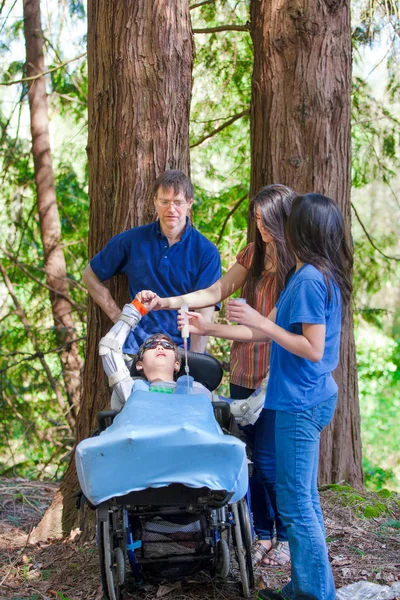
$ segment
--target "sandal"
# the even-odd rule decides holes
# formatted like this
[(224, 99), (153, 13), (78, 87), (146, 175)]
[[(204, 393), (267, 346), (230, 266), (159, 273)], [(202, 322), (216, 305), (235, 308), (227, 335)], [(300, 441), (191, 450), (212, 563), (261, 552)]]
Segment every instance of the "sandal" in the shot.
[(251, 549), (251, 556), (252, 560), (253, 568), (255, 568), (263, 564), (263, 559), (271, 552), (272, 548), (268, 549), (259, 541), (255, 542)]
[(261, 561), (263, 566), (276, 567), (280, 567), (289, 566), (291, 559), (289, 545), (288, 541), (278, 541), (274, 547), (268, 552), (264, 555)]

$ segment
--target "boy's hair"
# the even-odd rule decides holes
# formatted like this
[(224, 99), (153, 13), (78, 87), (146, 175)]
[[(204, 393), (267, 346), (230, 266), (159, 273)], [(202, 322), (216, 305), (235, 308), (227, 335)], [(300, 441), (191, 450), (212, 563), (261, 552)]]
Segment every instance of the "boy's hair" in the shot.
[(137, 354), (137, 360), (140, 361), (143, 359), (145, 348), (144, 348), (146, 344), (153, 341), (164, 340), (168, 341), (174, 348), (175, 360), (181, 363), (181, 356), (178, 347), (170, 337), (166, 334), (162, 333), (157, 333), (159, 334), (154, 334), (145, 340), (145, 341), (139, 348)]
[(194, 191), (192, 183), (189, 177), (179, 170), (169, 170), (158, 176), (153, 185), (153, 196), (156, 196), (159, 188), (169, 189), (173, 188), (176, 195), (182, 192), (187, 200), (192, 200), (194, 196)]
[(330, 299), (332, 292), (332, 280), (338, 284), (344, 304), (347, 304), (350, 300), (352, 289), (352, 254), (346, 239), (344, 222), (342, 213), (336, 202), (325, 196), (315, 193), (296, 196), (293, 201), (291, 210), (286, 227), (286, 238), (288, 246), (300, 262), (311, 264), (323, 274), (328, 288), (328, 296)]

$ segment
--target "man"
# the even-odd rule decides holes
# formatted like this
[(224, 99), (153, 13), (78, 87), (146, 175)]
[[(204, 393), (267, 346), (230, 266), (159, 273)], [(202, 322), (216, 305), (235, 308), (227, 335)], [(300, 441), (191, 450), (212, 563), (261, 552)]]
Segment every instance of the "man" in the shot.
[[(189, 178), (182, 171), (172, 170), (164, 173), (157, 178), (153, 187), (154, 203), (158, 219), (153, 223), (131, 229), (112, 238), (103, 249), (91, 260), (84, 273), (83, 280), (91, 296), (115, 324), (121, 311), (103, 282), (120, 273), (125, 273), (128, 278), (130, 298), (134, 298), (142, 289), (151, 289), (162, 297), (179, 295), (205, 288), (217, 281), (221, 274), (220, 258), (217, 248), (191, 225), (188, 216), (193, 203), (193, 187)], [(151, 312), (143, 324), (139, 324), (129, 336), (124, 347), (125, 353), (135, 354), (140, 346), (150, 335), (162, 332), (170, 336), (176, 345), (182, 345), (182, 339), (177, 326), (177, 311)], [(204, 352), (208, 337), (191, 335), (190, 350), (197, 352)], [(214, 306), (201, 310), (207, 322), (211, 320)]]

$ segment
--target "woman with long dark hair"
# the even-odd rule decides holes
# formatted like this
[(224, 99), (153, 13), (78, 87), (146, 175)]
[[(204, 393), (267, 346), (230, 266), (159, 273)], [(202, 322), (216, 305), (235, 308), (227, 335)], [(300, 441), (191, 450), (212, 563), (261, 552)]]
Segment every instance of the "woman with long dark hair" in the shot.
[[(288, 250), (285, 240), (285, 227), (295, 193), (292, 189), (280, 184), (263, 187), (250, 202), (250, 212), (257, 226), (255, 242), (248, 244), (237, 256), (236, 262), (226, 274), (209, 288), (177, 297), (154, 300), (152, 309), (177, 309), (185, 302), (192, 308), (200, 308), (213, 305), (227, 298), (239, 289), (249, 305), (262, 314), (268, 315), (275, 304), (284, 285), (287, 273), (295, 263), (293, 254)], [(269, 466), (269, 477), (261, 481), (256, 466), (250, 481), (254, 522), (258, 540), (253, 549), (253, 559), (255, 566), (261, 563), (274, 566), (287, 564), (290, 560), (286, 529), (279, 514), (276, 504), (275, 479), (275, 443), (273, 434), (275, 419), (274, 411), (264, 410), (254, 426), (248, 425), (245, 430), (249, 447), (253, 447), (257, 429), (261, 428), (268, 440), (268, 445), (264, 449), (268, 454), (263, 457)], [(245, 343), (235, 342), (231, 346), (230, 365), (230, 395), (232, 399), (246, 399), (259, 387), (269, 371), (271, 341), (261, 343), (249, 341)], [(144, 291), (145, 298), (155, 297), (153, 293)], [(277, 540), (273, 548), (274, 535)]]
[[(351, 279), (352, 259), (345, 237), (343, 217), (338, 205), (331, 199), (319, 194), (312, 193), (294, 198), (286, 227), (287, 243), (296, 258), (296, 266), (289, 272), (285, 286), (275, 307), (267, 318), (250, 307), (231, 299), (228, 304), (228, 319), (241, 324), (236, 326), (212, 324), (206, 324), (199, 313), (189, 313), (191, 333), (216, 336), (239, 341), (257, 341), (273, 340), (270, 364), (270, 374), (264, 406), (276, 413), (275, 423), (277, 502), (280, 513), (287, 528), (292, 562), (291, 581), (281, 590), (261, 590), (258, 595), (259, 600), (298, 600), (308, 598), (316, 600), (334, 600), (336, 596), (334, 581), (328, 558), (323, 520), (317, 486), (320, 436), (322, 429), (330, 423), (337, 403), (337, 385), (331, 375), (338, 365), (342, 314), (342, 307), (350, 302), (352, 287)], [(263, 444), (258, 429), (256, 443)], [(256, 465), (262, 476), (263, 462)]]

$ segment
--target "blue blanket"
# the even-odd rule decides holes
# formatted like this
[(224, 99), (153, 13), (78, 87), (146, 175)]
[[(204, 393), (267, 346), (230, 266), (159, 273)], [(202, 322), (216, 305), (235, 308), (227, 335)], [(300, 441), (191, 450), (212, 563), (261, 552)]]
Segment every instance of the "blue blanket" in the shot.
[(76, 463), (79, 481), (84, 494), (94, 506), (110, 498), (149, 488), (160, 488), (173, 483), (180, 483), (192, 488), (208, 487), (212, 490), (226, 490), (233, 493), (232, 502), (239, 500), (245, 495), (248, 485), (248, 473), (245, 445), (235, 437), (224, 434), (215, 419), (210, 399), (202, 395), (168, 394), (138, 390), (132, 393), (121, 412), (117, 415), (112, 425), (98, 436), (84, 440), (76, 448)]

